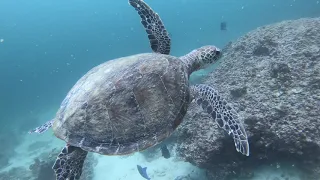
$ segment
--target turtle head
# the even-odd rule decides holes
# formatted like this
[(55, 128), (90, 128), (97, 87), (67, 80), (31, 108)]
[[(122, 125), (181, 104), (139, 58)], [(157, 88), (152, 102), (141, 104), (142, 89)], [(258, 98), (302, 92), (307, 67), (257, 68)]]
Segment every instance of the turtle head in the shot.
[(204, 68), (209, 65), (214, 63), (221, 57), (221, 53), (222, 54), (220, 49), (216, 47), (211, 45), (206, 45), (208, 46), (204, 46), (198, 49), (196, 49), (198, 58), (199, 58), (200, 68)]
[(220, 49), (212, 45), (208, 45), (199, 48), (192, 51), (186, 55), (179, 58), (188, 66), (188, 69), (189, 75), (193, 72), (198, 70), (201, 69), (205, 68), (209, 65), (214, 63), (220, 58), (222, 54)]

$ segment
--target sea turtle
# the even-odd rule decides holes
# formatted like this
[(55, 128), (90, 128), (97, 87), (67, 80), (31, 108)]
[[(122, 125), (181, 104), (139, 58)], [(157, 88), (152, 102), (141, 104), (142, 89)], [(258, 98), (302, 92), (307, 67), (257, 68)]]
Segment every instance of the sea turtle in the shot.
[(194, 101), (217, 122), (220, 127), (229, 133), (233, 137), (237, 151), (245, 155), (249, 156), (249, 146), (245, 130), (235, 110), (218, 93), (213, 87), (203, 84), (189, 86), (188, 80), (191, 73), (217, 61), (221, 55), (221, 51), (214, 46), (204, 46), (181, 57), (169, 56), (171, 40), (158, 14), (153, 11), (143, 0), (129, 0), (129, 4), (135, 8), (141, 18), (141, 22), (147, 32), (151, 47), (154, 53), (137, 54), (108, 61), (93, 68), (77, 81), (63, 101), (54, 119), (29, 132), (41, 133), (53, 126), (54, 135), (67, 143), (58, 156), (53, 166), (57, 180), (72, 180), (80, 178), (84, 161), (88, 152), (93, 152), (105, 155), (124, 155), (143, 150), (159, 143), (172, 134), (182, 120), (191, 101)]

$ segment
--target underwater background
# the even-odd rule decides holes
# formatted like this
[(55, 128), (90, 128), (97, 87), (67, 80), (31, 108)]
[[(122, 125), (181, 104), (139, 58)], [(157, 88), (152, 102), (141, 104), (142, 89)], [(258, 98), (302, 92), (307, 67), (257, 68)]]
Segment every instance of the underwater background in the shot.
[[(97, 0), (93, 1), (83, 0), (57, 1), (30, 0), (26, 1), (18, 0), (0, 0), (0, 124), (0, 139), (2, 150), (0, 154), (0, 171), (4, 173), (15, 167), (25, 166), (30, 171), (29, 165), (34, 164), (34, 160), (39, 154), (50, 152), (55, 147), (60, 150), (64, 143), (53, 136), (51, 132), (37, 136), (26, 134), (29, 130), (51, 119), (55, 114), (66, 94), (78, 79), (93, 67), (105, 61), (119, 57), (146, 52), (151, 52), (148, 39), (144, 29), (140, 23), (140, 18), (126, 0)], [(320, 3), (316, 0), (203, 0), (145, 0), (160, 15), (172, 39), (172, 55), (181, 56), (198, 47), (209, 44), (222, 48), (246, 33), (260, 26), (287, 20), (309, 17), (320, 17)], [(124, 163), (132, 167), (128, 173), (123, 167), (122, 158), (101, 156), (105, 163), (96, 162), (96, 174), (92, 175), (95, 180), (143, 179), (136, 169), (137, 159), (143, 159), (139, 154), (135, 157), (129, 156)], [(202, 170), (185, 163), (173, 159), (170, 166), (179, 166), (187, 169), (180, 172), (171, 172), (174, 170), (168, 170), (167, 174), (173, 173), (173, 176), (163, 175), (151, 179), (173, 179), (183, 173), (190, 171), (190, 168), (203, 174)], [(148, 163), (148, 167), (155, 169), (159, 166), (168, 166), (166, 159)], [(18, 173), (14, 173), (16, 177), (5, 175), (3, 179), (24, 179)], [(227, 30), (220, 30), (220, 22), (226, 22)], [(43, 175), (37, 179), (48, 179)], [(200, 175), (197, 179), (206, 179)]]

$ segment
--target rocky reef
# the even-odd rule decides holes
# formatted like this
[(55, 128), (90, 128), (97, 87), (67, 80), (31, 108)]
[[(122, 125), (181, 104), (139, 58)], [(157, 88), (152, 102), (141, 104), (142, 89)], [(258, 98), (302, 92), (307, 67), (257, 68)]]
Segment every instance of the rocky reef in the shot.
[[(52, 171), (52, 167), (55, 161), (57, 156), (60, 152), (60, 150), (56, 149), (54, 149), (50, 152), (46, 152), (42, 154), (38, 157), (34, 159), (34, 163), (30, 165), (28, 169), (24, 167), (17, 167), (5, 172), (0, 173), (0, 180), (52, 180), (56, 180), (55, 175), (53, 169)], [(84, 163), (83, 170), (80, 180), (92, 180), (94, 175), (94, 168), (97, 163), (97, 159), (95, 159), (92, 153), (89, 153)]]
[(246, 157), (235, 151), (233, 140), (193, 103), (191, 105), (183, 123), (176, 133), (180, 145), (177, 151), (185, 160), (199, 167), (207, 169), (209, 179), (217, 179), (221, 180), (240, 177), (249, 179), (254, 176), (254, 170), (261, 165), (288, 163), (306, 173), (300, 179), (316, 180), (320, 179), (320, 32), (320, 18), (308, 18), (296, 20), (287, 21), (265, 26), (252, 31), (230, 44), (223, 50), (224, 54), (217, 68), (205, 79), (203, 83), (211, 85), (217, 89), (223, 97), (234, 106), (244, 124), (248, 134), (251, 152), (250, 156)]

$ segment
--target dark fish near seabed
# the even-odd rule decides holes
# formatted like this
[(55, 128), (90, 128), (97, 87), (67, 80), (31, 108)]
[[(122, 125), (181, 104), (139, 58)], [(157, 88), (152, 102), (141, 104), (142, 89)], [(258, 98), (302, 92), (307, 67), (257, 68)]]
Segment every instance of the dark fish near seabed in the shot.
[(147, 169), (147, 167), (142, 168), (140, 165), (137, 165), (137, 168), (141, 176), (148, 180), (152, 179), (149, 177), (148, 176), (146, 171)]
[(220, 30), (227, 30), (227, 23), (225, 22), (221, 22), (220, 25)]
[(161, 148), (161, 152), (163, 157), (167, 159), (170, 158), (170, 153), (166, 145), (163, 145)]

